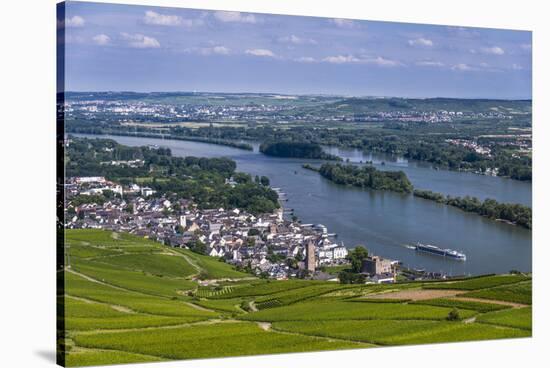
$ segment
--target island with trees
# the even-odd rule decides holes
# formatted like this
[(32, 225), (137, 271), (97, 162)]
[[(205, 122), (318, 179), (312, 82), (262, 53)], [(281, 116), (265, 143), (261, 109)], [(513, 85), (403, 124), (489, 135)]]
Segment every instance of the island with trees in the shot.
[(526, 205), (516, 204), (500, 203), (493, 199), (486, 199), (482, 202), (478, 198), (469, 196), (463, 197), (459, 197), (445, 196), (442, 194), (426, 190), (414, 190), (414, 196), (459, 208), (464, 211), (478, 214), (492, 219), (514, 224), (530, 229), (532, 228), (532, 209)]
[(364, 188), (393, 191), (403, 193), (411, 193), (413, 190), (413, 186), (403, 171), (381, 171), (372, 166), (359, 166), (338, 164), (328, 163), (324, 163), (319, 169), (319, 174), (337, 184), (354, 186)]
[(341, 158), (337, 156), (329, 154), (323, 151), (322, 147), (318, 144), (306, 142), (300, 142), (283, 141), (279, 142), (273, 142), (263, 143), (260, 147), (260, 152), (270, 156), (293, 158), (298, 158), (317, 159), (341, 161)]

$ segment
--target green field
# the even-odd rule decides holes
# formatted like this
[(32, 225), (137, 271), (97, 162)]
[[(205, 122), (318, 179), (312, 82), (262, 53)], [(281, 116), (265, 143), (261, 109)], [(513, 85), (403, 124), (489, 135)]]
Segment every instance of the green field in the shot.
[(494, 304), (486, 302), (468, 301), (451, 298), (447, 299), (443, 298), (433, 299), (414, 302), (417, 304), (422, 304), (435, 306), (450, 307), (455, 307), (461, 309), (465, 309), (477, 311), (483, 313), (502, 310), (510, 308), (509, 306), (498, 304)]
[(317, 350), (329, 350), (345, 348), (360, 348), (361, 344), (350, 342), (337, 342), (311, 337), (282, 334), (265, 331), (255, 324), (245, 323), (220, 323), (212, 325), (197, 325), (189, 327), (165, 329), (152, 329), (144, 331), (109, 333), (105, 333), (93, 335), (80, 335), (75, 337), (75, 343), (84, 347), (104, 349), (109, 348), (136, 353), (156, 356), (168, 359), (183, 359), (247, 355), (254, 354), (267, 354), (287, 352), (297, 352)]
[[(450, 312), (451, 308), (434, 307), (430, 306), (409, 304), (387, 303), (368, 303), (337, 301), (328, 301), (324, 302), (317, 300), (310, 300), (312, 301), (263, 310), (255, 313), (248, 314), (239, 318), (246, 320), (275, 322), (278, 321), (300, 321), (323, 320), (360, 320), (364, 319), (397, 320), (444, 320)], [(460, 314), (464, 319), (473, 316), (475, 312), (467, 310), (460, 310)]]
[[(297, 280), (275, 281), (257, 279), (213, 258), (197, 254), (188, 250), (166, 247), (150, 240), (126, 234), (95, 230), (71, 230), (66, 232), (67, 251), (71, 266), (65, 268), (64, 309), (68, 366), (80, 366), (200, 358), (374, 347), (379, 346), (524, 337), (531, 336), (531, 308), (522, 306), (531, 302), (531, 282), (528, 276), (488, 276), (452, 282), (423, 283), (408, 283), (389, 285), (342, 285), (332, 282)], [(432, 293), (434, 289), (460, 289), (467, 293), (458, 295), (467, 299), (449, 297), (414, 301), (406, 299), (385, 299), (389, 293), (409, 290)], [(459, 320), (449, 322), (447, 318), (452, 308), (458, 308)], [(209, 279), (208, 285), (200, 284), (199, 279)], [(518, 305), (503, 305), (512, 300)]]
[(528, 304), (532, 303), (532, 281), (527, 281), (525, 282), (509, 285), (501, 286), (493, 288), (470, 292), (463, 295), (465, 296), (484, 299), (495, 300), (499, 300), (513, 303)]
[(530, 331), (532, 328), (532, 310), (529, 306), (529, 308), (522, 308), (509, 310), (490, 313), (480, 316), (477, 320), (481, 322), (497, 325), (525, 329)]
[(431, 289), (445, 289), (468, 290), (476, 290), (489, 288), (516, 283), (530, 279), (530, 277), (521, 275), (496, 275), (492, 276), (474, 278), (455, 282), (439, 283), (434, 283), (425, 285), (424, 288)]
[(302, 333), (308, 335), (322, 336), (370, 343), (378, 345), (396, 345), (413, 344), (436, 343), (454, 341), (465, 341), (530, 336), (529, 332), (516, 329), (511, 329), (474, 323), (446, 322), (381, 320), (359, 321), (351, 321), (308, 321), (278, 322), (274, 324), (273, 328), (285, 331)]

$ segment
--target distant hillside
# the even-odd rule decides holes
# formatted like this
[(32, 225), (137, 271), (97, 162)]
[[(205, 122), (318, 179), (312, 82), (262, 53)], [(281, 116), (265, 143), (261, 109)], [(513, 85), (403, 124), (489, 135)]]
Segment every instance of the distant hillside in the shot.
[(462, 99), (454, 98), (435, 98), (419, 99), (394, 97), (390, 98), (356, 97), (347, 98), (342, 96), (296, 95), (283, 95), (256, 93), (217, 93), (195, 92), (153, 92), (149, 93), (133, 92), (65, 92), (66, 100), (81, 101), (92, 101), (96, 100), (111, 101), (124, 101), (139, 100), (143, 102), (166, 104), (200, 104), (216, 106), (221, 105), (232, 105), (236, 106), (249, 105), (273, 105), (303, 108), (307, 109), (315, 108), (311, 111), (338, 111), (342, 113), (357, 113), (395, 111), (437, 111), (441, 110), (469, 112), (482, 112), (531, 113), (531, 100)]
[(346, 98), (324, 106), (328, 109), (336, 109), (343, 112), (356, 113), (395, 111), (437, 111), (442, 110), (468, 112), (506, 112), (531, 113), (531, 100), (505, 100), (471, 99), (436, 98), (424, 99), (388, 98)]

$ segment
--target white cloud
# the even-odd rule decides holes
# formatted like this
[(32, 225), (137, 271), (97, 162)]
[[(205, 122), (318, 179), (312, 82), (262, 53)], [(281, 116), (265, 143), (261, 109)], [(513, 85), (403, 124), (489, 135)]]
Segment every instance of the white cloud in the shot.
[(160, 43), (155, 38), (147, 36), (140, 34), (129, 34), (124, 32), (120, 34), (124, 40), (129, 41), (129, 46), (135, 48), (160, 48)]
[(214, 47), (210, 47), (191, 49), (188, 51), (192, 52), (196, 52), (202, 55), (210, 55), (214, 54), (219, 55), (226, 55), (230, 54), (231, 50), (228, 48), (224, 46), (212, 46)]
[(271, 50), (265, 49), (248, 49), (244, 52), (247, 54), (255, 56), (266, 57), (276, 57), (276, 56)]
[(338, 55), (336, 56), (329, 56), (324, 58), (323, 61), (330, 63), (338, 64), (349, 63), (357, 63), (361, 60), (352, 55)]
[(145, 11), (144, 21), (145, 23), (151, 25), (172, 26), (176, 26), (181, 24), (181, 17), (174, 15), (165, 15), (152, 11)]
[(300, 57), (296, 59), (295, 60), (295, 61), (303, 63), (313, 63), (317, 61), (315, 58), (311, 57)]
[(408, 40), (408, 44), (411, 46), (431, 47), (433, 46), (433, 41), (429, 39), (423, 38), (416, 38), (418, 39)]
[(278, 38), (279, 42), (295, 44), (296, 45), (302, 45), (307, 44), (314, 45), (318, 43), (315, 40), (306, 38), (302, 38), (295, 35), (292, 35), (283, 37)]
[(380, 56), (374, 57), (357, 57), (353, 55), (339, 55), (335, 56), (331, 56), (325, 57), (322, 61), (335, 64), (355, 63), (360, 64), (370, 64), (387, 67), (402, 66), (400, 65), (404, 65), (398, 61), (384, 58)]
[(445, 66), (445, 64), (439, 61), (425, 60), (421, 60), (423, 61), (418, 61), (415, 63), (417, 66), (436, 67), (441, 67)]
[(503, 49), (501, 47), (495, 46), (491, 46), (493, 47), (485, 47), (480, 49), (481, 52), (486, 54), (497, 55), (502, 55), (505, 53)]
[(523, 67), (521, 65), (517, 64), (513, 63), (515, 64), (512, 64), (511, 69), (514, 70), (523, 70)]
[(244, 14), (239, 12), (231, 11), (216, 11), (213, 16), (220, 21), (225, 22), (251, 23), (257, 23), (257, 18), (252, 14)]
[(457, 71), (474, 71), (478, 70), (477, 68), (467, 64), (463, 63), (459, 63), (452, 66), (451, 69)]
[(373, 59), (366, 59), (367, 64), (368, 63), (375, 64), (381, 66), (388, 66), (390, 67), (403, 65), (399, 62), (394, 60), (388, 59), (379, 56)]
[(355, 27), (356, 23), (352, 20), (346, 19), (336, 18), (332, 18), (334, 19), (329, 19), (329, 22), (341, 28), (351, 28)]
[(143, 19), (144, 23), (149, 25), (172, 26), (178, 26), (191, 27), (200, 26), (204, 24), (204, 20), (199, 18), (195, 19), (188, 19), (175, 15), (170, 15), (162, 14), (152, 11), (146, 11)]
[(215, 46), (211, 48), (211, 49), (213, 53), (222, 55), (226, 55), (230, 53), (230, 49), (224, 46)]
[(92, 39), (95, 44), (102, 46), (107, 45), (110, 43), (111, 39), (108, 35), (103, 34), (99, 34), (95, 36)]
[(185, 27), (191, 28), (192, 27), (200, 26), (204, 25), (204, 20), (200, 19), (186, 19), (182, 18), (181, 21), (181, 25)]
[(76, 15), (66, 20), (65, 23), (66, 27), (83, 27), (85, 23), (85, 21), (83, 17)]

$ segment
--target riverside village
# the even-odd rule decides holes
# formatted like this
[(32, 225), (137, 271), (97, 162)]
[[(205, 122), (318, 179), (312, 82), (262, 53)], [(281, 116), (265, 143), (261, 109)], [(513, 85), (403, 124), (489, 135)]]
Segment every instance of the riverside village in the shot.
[[(272, 213), (255, 216), (237, 208), (200, 209), (191, 200), (180, 200), (172, 202), (163, 196), (154, 196), (155, 191), (148, 187), (132, 184), (125, 186), (109, 181), (104, 177), (68, 177), (64, 186), (66, 199), (64, 227), (68, 229), (102, 229), (133, 234), (154, 240), (168, 246), (185, 248), (214, 257), (261, 277), (282, 280), (292, 278), (307, 278), (321, 280), (339, 281), (337, 272), (325, 272), (329, 269), (343, 269), (349, 264), (347, 247), (335, 240), (337, 235), (329, 233), (325, 225), (319, 224), (302, 224), (298, 221), (287, 220), (284, 216), (285, 211), (282, 207)], [(403, 269), (397, 261), (370, 255), (361, 263), (361, 272), (367, 283), (394, 283)], [(92, 196), (98, 194), (110, 194), (110, 199), (103, 203), (74, 203), (70, 200), (79, 196)], [(421, 272), (407, 272), (406, 279), (444, 278), (445, 275)], [(273, 188), (279, 195), (280, 203), (284, 202), (284, 194), (277, 188)]]

